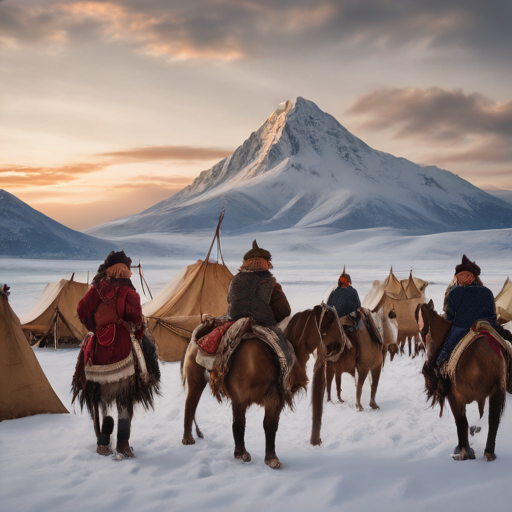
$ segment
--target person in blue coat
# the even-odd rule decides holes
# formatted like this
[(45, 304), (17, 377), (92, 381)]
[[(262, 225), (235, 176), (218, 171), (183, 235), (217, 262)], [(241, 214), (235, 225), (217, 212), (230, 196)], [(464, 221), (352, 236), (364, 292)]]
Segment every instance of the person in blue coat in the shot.
[(480, 267), (463, 255), (461, 264), (457, 265), (455, 271), (456, 282), (452, 287), (445, 300), (445, 318), (453, 323), (447, 336), (442, 350), (436, 363), (439, 367), (448, 360), (455, 347), (469, 331), (473, 324), (480, 320), (487, 320), (492, 326), (497, 326), (496, 308), (493, 293), (480, 282), (479, 276), (481, 272)]
[(327, 305), (332, 306), (336, 309), (337, 313), (340, 318), (352, 313), (361, 307), (361, 303), (358, 294), (357, 290), (352, 287), (352, 283), (350, 275), (345, 273), (345, 267), (342, 274), (338, 280), (338, 286), (333, 291), (328, 298)]

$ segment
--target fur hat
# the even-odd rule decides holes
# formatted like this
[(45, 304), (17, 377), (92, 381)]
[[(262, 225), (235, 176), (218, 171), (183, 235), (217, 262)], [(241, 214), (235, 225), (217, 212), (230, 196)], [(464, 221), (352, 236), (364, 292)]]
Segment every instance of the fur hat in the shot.
[(481, 270), (479, 266), (474, 262), (472, 262), (468, 259), (466, 255), (463, 255), (461, 264), (457, 265), (455, 268), (455, 274), (459, 274), (457, 273), (464, 271), (468, 271), (475, 275), (475, 276), (479, 276), (481, 272)]
[(346, 273), (345, 267), (344, 265), (343, 272), (339, 278), (338, 282), (338, 286), (340, 286), (343, 284), (347, 286), (350, 286), (352, 282), (350, 275)]
[(271, 256), (270, 252), (259, 247), (256, 241), (257, 240), (254, 240), (252, 245), (252, 249), (247, 252), (243, 257), (244, 261), (247, 260), (254, 258), (262, 258), (266, 260), (267, 261), (271, 261)]
[(93, 279), (91, 284), (96, 285), (106, 276), (106, 270), (111, 267), (117, 264), (121, 263), (126, 265), (130, 270), (132, 261), (123, 251), (115, 252), (117, 251), (111, 251), (105, 260), (98, 268), (96, 276)]

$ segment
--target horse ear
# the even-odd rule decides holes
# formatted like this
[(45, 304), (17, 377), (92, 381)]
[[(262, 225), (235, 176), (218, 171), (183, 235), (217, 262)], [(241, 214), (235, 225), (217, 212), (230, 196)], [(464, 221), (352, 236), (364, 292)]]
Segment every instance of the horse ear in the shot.
[(320, 305), (316, 305), (313, 309), (317, 318), (317, 320), (319, 319), (322, 311), (322, 306)]
[(428, 304), (429, 309), (434, 310), (434, 303), (432, 299), (431, 299)]
[(415, 317), (416, 323), (418, 323), (419, 313), (421, 306), (421, 304), (418, 304), (415, 310)]

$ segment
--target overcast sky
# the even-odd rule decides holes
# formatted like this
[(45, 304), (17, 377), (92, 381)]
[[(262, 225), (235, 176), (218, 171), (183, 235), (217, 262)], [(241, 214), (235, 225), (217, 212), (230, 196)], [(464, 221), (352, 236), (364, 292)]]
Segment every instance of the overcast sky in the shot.
[(132, 0), (84, 2), (39, 0), (0, 0), (0, 186), (64, 224), (80, 229), (143, 210), (188, 185), (195, 176), (231, 152), (265, 121), (279, 103), (300, 96), (311, 100), (372, 147), (423, 164), (436, 165), (456, 173), (482, 188), (512, 189), (512, 2), (508, 0), (253, 0)]

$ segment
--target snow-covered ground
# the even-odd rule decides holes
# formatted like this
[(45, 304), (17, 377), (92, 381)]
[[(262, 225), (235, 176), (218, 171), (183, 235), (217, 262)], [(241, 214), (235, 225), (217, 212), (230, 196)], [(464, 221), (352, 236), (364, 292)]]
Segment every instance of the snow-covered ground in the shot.
[[(120, 462), (95, 454), (95, 438), (90, 417), (70, 406), (70, 384), (78, 350), (34, 349), (53, 388), (70, 411), (70, 415), (40, 415), (0, 423), (0, 511), (152, 511), (173, 510), (246, 511), (377, 510), (381, 511), (441, 510), (445, 511), (506, 510), (512, 499), (512, 412), (506, 410), (498, 433), (495, 462), (487, 463), (482, 458), (487, 431), (486, 417), (479, 419), (476, 404), (468, 406), (469, 423), (483, 428), (471, 441), (478, 459), (457, 464), (449, 457), (457, 441), (454, 420), (448, 409), (442, 418), (427, 406), (423, 392), (422, 358), (399, 357), (385, 365), (377, 396), (381, 410), (357, 412), (354, 406), (355, 392), (353, 378), (344, 374), (342, 395), (346, 403), (325, 404), (322, 434), (323, 443), (319, 448), (309, 445), (311, 422), (310, 395), (298, 398), (296, 411), (282, 414), (277, 439), (277, 454), (285, 465), (283, 471), (273, 471), (264, 464), (263, 412), (258, 406), (249, 409), (245, 442), (253, 460), (246, 465), (233, 458), (230, 405), (219, 405), (206, 389), (198, 409), (197, 420), (205, 436), (193, 446), (182, 446), (184, 395), (181, 384), (178, 363), (162, 363), (163, 389), (153, 412), (136, 411), (131, 440), (137, 458)], [(393, 239), (366, 242), (350, 232), (340, 237), (337, 244), (327, 238), (321, 247), (310, 239), (297, 242), (297, 237), (261, 235), (260, 244), (274, 253), (274, 273), (288, 296), (294, 312), (319, 304), (345, 264), (362, 299), (370, 289), (373, 280), (386, 278), (391, 264), (398, 278), (406, 278), (412, 265), (415, 275), (431, 282), (426, 292), (439, 309), (444, 291), (464, 250), (483, 267), (482, 280), (496, 295), (512, 268), (509, 248), (492, 251), (498, 241), (511, 237), (506, 229), (500, 236), (475, 241), (451, 234), (451, 238)], [(76, 270), (78, 280), (85, 280), (87, 270), (94, 271), (100, 262), (74, 261), (0, 260), (0, 280), (12, 286), (11, 304), (19, 317), (32, 308), (47, 282), (68, 276)], [(144, 272), (154, 294), (161, 290), (178, 270), (192, 261), (143, 260)], [(228, 266), (234, 274), (243, 254), (249, 247), (249, 236), (241, 241), (223, 240)], [(363, 406), (369, 403), (369, 384), (363, 390)]]

